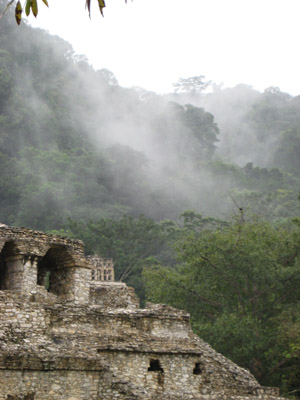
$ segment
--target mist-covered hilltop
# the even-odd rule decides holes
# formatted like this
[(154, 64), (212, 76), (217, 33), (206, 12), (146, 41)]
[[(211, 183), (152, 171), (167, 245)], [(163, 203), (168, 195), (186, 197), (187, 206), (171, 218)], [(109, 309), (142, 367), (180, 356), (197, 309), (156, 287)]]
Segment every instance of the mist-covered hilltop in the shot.
[(300, 96), (294, 97), (286, 93), (281, 92), (279, 88), (274, 86), (268, 88), (262, 93), (245, 84), (240, 84), (233, 88), (225, 88), (212, 84), (214, 92), (204, 95), (200, 92), (195, 94), (187, 93), (168, 95), (168, 98), (181, 103), (191, 102), (198, 107), (203, 107), (214, 115), (216, 121), (222, 133), (216, 154), (224, 159), (242, 166), (250, 162), (260, 167), (275, 168), (280, 168), (297, 174), (299, 168), (296, 148), (287, 155), (288, 148), (297, 147), (297, 142), (300, 118)]
[(260, 93), (243, 84), (229, 90), (218, 88), (208, 95), (189, 93), (160, 96), (140, 88), (126, 89), (119, 86), (113, 73), (104, 69), (96, 72), (83, 56), (76, 55), (68, 43), (41, 30), (33, 29), (25, 24), (17, 28), (13, 19), (8, 15), (1, 20), (0, 33), (1, 44), (0, 57), (0, 147), (1, 177), (0, 220), (10, 224), (30, 226), (41, 229), (61, 228), (67, 217), (77, 220), (88, 220), (103, 216), (116, 217), (126, 214), (135, 215), (143, 214), (157, 220), (176, 217), (186, 209), (192, 209), (203, 214), (226, 218), (233, 208), (232, 196), (244, 207), (271, 219), (297, 215), (297, 190), (299, 175), (297, 146), (299, 146), (299, 100), (272, 88)]

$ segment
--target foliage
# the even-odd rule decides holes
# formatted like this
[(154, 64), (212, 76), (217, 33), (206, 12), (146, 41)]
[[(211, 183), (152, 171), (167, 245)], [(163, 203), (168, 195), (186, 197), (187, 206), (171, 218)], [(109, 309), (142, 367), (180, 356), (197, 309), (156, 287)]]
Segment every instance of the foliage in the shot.
[[(24, 7), (26, 16), (28, 17), (31, 12), (36, 18), (38, 14), (38, 1), (36, 0), (26, 0)], [(15, 16), (17, 24), (20, 25), (22, 18), (23, 9), (20, 0), (18, 0), (15, 7)], [(104, 15), (103, 10), (106, 5), (104, 0), (97, 0), (98, 2), (99, 9), (102, 16)], [(15, 1), (16, 0), (10, 0), (0, 15), (0, 18), (6, 13), (9, 8)], [(91, 16), (91, 0), (85, 0), (86, 7), (88, 10), (89, 16)], [(49, 7), (48, 0), (40, 0), (48, 7)], [(127, 3), (127, 0), (125, 0), (125, 3)]]
[(183, 106), (176, 103), (170, 103), (169, 106), (176, 121), (177, 121), (186, 129), (186, 141), (181, 144), (181, 151), (184, 150), (184, 154), (188, 156), (190, 160), (198, 161), (201, 160), (210, 160), (214, 154), (218, 140), (217, 135), (220, 133), (217, 125), (214, 121), (213, 115), (207, 112), (202, 108), (196, 107), (190, 104)]
[(289, 129), (281, 133), (278, 146), (274, 154), (274, 158), (279, 166), (283, 169), (290, 172), (298, 177), (300, 176), (300, 162), (299, 158), (300, 146), (300, 131), (298, 126), (297, 128)]
[[(3, 185), (1, 217), (3, 222), (27, 225), (40, 229), (60, 229), (69, 216), (78, 221), (104, 217), (143, 214), (156, 220), (176, 219), (186, 208), (207, 216), (224, 219), (232, 207), (231, 194), (247, 208), (270, 219), (292, 217), (298, 213), (297, 201), (299, 181), (297, 173), (297, 153), (291, 144), (296, 140), (280, 134), (277, 141), (278, 150), (271, 148), (280, 165), (270, 168), (257, 166), (249, 161), (244, 168), (216, 157), (224, 136), (212, 113), (201, 107), (170, 102), (156, 94), (121, 88), (112, 72), (105, 70), (95, 71), (83, 56), (75, 55), (69, 44), (42, 31), (38, 34), (24, 23), (17, 30), (11, 18), (1, 19), (0, 79), (0, 151), (16, 164), (14, 170), (21, 171), (17, 179)], [(284, 127), (288, 126), (288, 114), (292, 127), (297, 122), (298, 101), (270, 89), (259, 99), (284, 111)], [(252, 91), (244, 86), (237, 91), (239, 96), (253, 96)], [(8, 202), (7, 191), (15, 193), (14, 202)], [(244, 100), (244, 106), (249, 112), (252, 102)], [(87, 169), (88, 157), (92, 164)], [(248, 156), (256, 157), (257, 151)], [(213, 96), (221, 96), (222, 90)]]
[(144, 301), (144, 289), (141, 277), (141, 271), (145, 266), (156, 264), (160, 262), (171, 264), (173, 259), (173, 253), (169, 246), (180, 230), (173, 221), (168, 221), (156, 222), (143, 216), (136, 218), (129, 216), (124, 216), (120, 219), (102, 218), (96, 221), (85, 223), (81, 223), (71, 220), (66, 224), (63, 231), (59, 231), (58, 233), (81, 239), (87, 244), (86, 249), (88, 253), (92, 254), (96, 253), (106, 258), (112, 258), (114, 261), (116, 279), (127, 283), (135, 287), (136, 291), (143, 303)]
[[(103, 9), (106, 5), (105, 6), (105, 1), (103, 0), (98, 0), (98, 3), (101, 15), (103, 16)], [(91, 8), (90, 10), (91, 4), (91, 0), (86, 0), (86, 6), (88, 10), (89, 14), (90, 16), (91, 14)], [(124, 0), (126, 1), (128, 0)]]
[(183, 220), (183, 231), (187, 232), (188, 233), (191, 231), (195, 233), (198, 233), (208, 229), (214, 229), (222, 227), (227, 225), (228, 223), (226, 221), (211, 217), (204, 217), (199, 213), (194, 212), (196, 211), (190, 210), (185, 210), (180, 216)]
[(194, 95), (200, 94), (206, 90), (212, 83), (211, 81), (207, 81), (205, 80), (205, 76), (201, 75), (200, 76), (196, 76), (187, 78), (181, 78), (175, 83), (173, 85), (176, 94), (177, 93), (188, 93)]
[[(158, 265), (144, 270), (147, 298), (156, 302), (166, 302), (174, 306), (190, 311), (194, 330), (215, 348), (239, 364), (250, 369), (261, 382), (268, 385), (276, 385), (280, 382), (290, 390), (294, 383), (286, 378), (286, 367), (296, 367), (299, 363), (299, 335), (298, 327), (300, 298), (298, 288), (300, 280), (300, 252), (299, 239), (300, 233), (298, 229), (275, 228), (271, 224), (258, 220), (250, 222), (240, 220), (220, 229), (204, 231), (197, 235), (193, 234), (179, 241), (177, 248), (179, 263), (176, 267), (168, 268)], [(285, 335), (287, 325), (291, 326), (290, 334)]]

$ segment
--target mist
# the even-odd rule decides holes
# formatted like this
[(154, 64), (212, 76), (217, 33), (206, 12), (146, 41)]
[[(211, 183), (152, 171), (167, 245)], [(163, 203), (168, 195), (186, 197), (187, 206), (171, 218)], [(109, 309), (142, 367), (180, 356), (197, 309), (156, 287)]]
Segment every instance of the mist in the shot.
[[(195, 92), (192, 87), (189, 91), (159, 95), (139, 87), (123, 88), (112, 71), (105, 69), (95, 70), (84, 56), (75, 54), (70, 44), (39, 29), (34, 29), (24, 23), (16, 34), (13, 18), (9, 15), (1, 22), (0, 33), (2, 46), (0, 54), (1, 89), (0, 150), (3, 176), (10, 172), (11, 184), (2, 181), (2, 221), (11, 224), (26, 225), (42, 229), (59, 229), (68, 218), (84, 221), (105, 217), (119, 218), (123, 214), (137, 216), (141, 214), (156, 220), (170, 219), (177, 220), (182, 212), (189, 209), (204, 215), (225, 219), (231, 217), (234, 206), (232, 199), (270, 218), (278, 218), (296, 215), (297, 153), (292, 164), (289, 146), (298, 141), (299, 111), (299, 98), (283, 93), (275, 86), (260, 92), (244, 83), (230, 89), (210, 84), (210, 90)], [(278, 207), (278, 192), (285, 190), (289, 211)]]

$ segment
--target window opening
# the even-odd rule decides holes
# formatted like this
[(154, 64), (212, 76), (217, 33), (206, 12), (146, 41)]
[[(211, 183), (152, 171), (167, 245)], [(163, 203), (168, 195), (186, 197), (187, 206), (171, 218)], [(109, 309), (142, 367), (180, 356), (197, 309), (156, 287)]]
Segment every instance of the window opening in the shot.
[(154, 359), (150, 360), (150, 365), (148, 369), (148, 371), (152, 371), (159, 372), (163, 373), (164, 371), (160, 364), (160, 361), (157, 359)]
[(112, 279), (112, 275), (110, 270), (105, 269), (104, 272), (104, 281), (111, 281)]
[(195, 365), (195, 366), (193, 370), (193, 374), (196, 375), (200, 375), (202, 371), (201, 368), (201, 364), (200, 362), (196, 362)]
[(50, 266), (44, 263), (40, 263), (38, 264), (37, 279), (37, 284), (44, 287), (47, 291), (50, 291), (50, 277), (51, 275)]
[(65, 248), (63, 247), (51, 247), (47, 252), (43, 258), (41, 258), (37, 265), (37, 285), (44, 287), (47, 291), (52, 293), (56, 295), (65, 295), (69, 294), (69, 292), (72, 282), (73, 284), (72, 268), (69, 267), (72, 261), (69, 257)]
[(94, 273), (92, 270), (91, 275), (91, 280), (94, 281), (114, 281), (114, 266), (111, 259), (104, 259), (98, 256), (88, 256), (87, 258), (89, 262), (93, 265), (94, 269), (93, 267)]

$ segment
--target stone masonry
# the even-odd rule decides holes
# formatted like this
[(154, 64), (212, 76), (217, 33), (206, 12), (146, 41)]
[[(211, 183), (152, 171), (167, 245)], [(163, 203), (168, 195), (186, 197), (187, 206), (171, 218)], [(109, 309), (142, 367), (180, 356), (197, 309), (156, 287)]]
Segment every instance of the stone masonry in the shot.
[(147, 304), (146, 309), (140, 309), (134, 291), (123, 283), (114, 281), (113, 265), (111, 260), (104, 260), (96, 256), (85, 258), (82, 242), (54, 236), (23, 228), (8, 227), (0, 224), (0, 400), (189, 400), (248, 400), (281, 400), (277, 388), (262, 388), (251, 374), (216, 352), (191, 331), (188, 314), (165, 305)]

